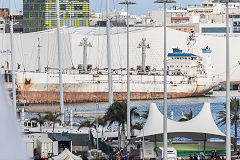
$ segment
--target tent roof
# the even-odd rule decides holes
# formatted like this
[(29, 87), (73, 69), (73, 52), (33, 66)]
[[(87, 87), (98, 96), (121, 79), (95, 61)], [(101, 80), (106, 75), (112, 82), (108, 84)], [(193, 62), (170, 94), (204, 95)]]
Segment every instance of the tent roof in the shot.
[[(225, 134), (222, 133), (217, 126), (214, 121), (212, 116), (210, 107), (210, 103), (204, 103), (203, 107), (201, 111), (197, 116), (192, 119), (188, 121), (181, 122), (177, 122), (172, 120), (167, 119), (168, 129), (168, 138), (181, 137), (190, 138), (188, 139), (197, 140), (206, 140), (210, 138), (216, 138), (225, 139)], [(145, 137), (151, 140), (154, 140), (156, 135), (156, 140), (161, 141), (163, 136), (163, 115), (158, 109), (155, 103), (152, 103), (150, 106), (149, 115), (146, 123), (144, 127), (144, 137)], [(143, 129), (140, 134), (138, 136), (139, 138), (143, 136)]]
[(83, 159), (79, 157), (74, 155), (75, 154), (73, 154), (67, 149), (65, 149), (62, 153), (57, 156), (53, 157), (54, 160), (81, 160)]

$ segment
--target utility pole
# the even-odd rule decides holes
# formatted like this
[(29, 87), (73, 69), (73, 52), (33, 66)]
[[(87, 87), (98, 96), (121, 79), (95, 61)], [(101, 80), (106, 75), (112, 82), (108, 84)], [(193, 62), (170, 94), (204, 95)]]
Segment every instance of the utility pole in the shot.
[(146, 38), (142, 38), (142, 40), (138, 46), (138, 48), (142, 48), (142, 70), (145, 74), (146, 70), (146, 64), (145, 66), (146, 60), (146, 48), (149, 48), (149, 44), (146, 44)]
[(92, 47), (91, 43), (89, 41), (88, 43), (88, 38), (84, 37), (86, 38), (83, 38), (82, 43), (81, 41), (79, 46), (83, 46), (83, 71), (86, 72), (87, 72), (87, 47)]
[(38, 36), (38, 47), (37, 45), (38, 49), (38, 72), (41, 72), (41, 67), (40, 54), (40, 47), (42, 47), (40, 44), (40, 38)]
[(13, 107), (13, 111), (16, 117), (16, 92), (15, 77), (15, 53), (14, 46), (13, 31), (13, 15), (12, 4), (12, 0), (9, 0), (9, 10), (10, 14), (9, 18), (10, 22), (10, 36), (11, 52), (11, 62), (12, 72), (11, 70), (12, 76), (12, 85), (13, 101), (12, 103)]

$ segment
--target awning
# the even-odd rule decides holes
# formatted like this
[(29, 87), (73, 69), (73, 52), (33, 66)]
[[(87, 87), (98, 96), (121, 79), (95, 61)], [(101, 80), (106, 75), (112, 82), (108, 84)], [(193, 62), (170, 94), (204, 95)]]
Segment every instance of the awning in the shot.
[[(225, 134), (222, 133), (219, 129), (215, 123), (211, 113), (210, 104), (211, 103), (204, 103), (203, 107), (201, 111), (197, 116), (190, 120), (189, 121), (179, 122), (167, 119), (168, 138), (183, 137), (198, 141), (205, 141), (210, 138), (216, 138), (225, 139)], [(152, 103), (150, 106), (149, 115), (146, 123), (144, 127), (144, 136), (148, 139), (153, 140), (162, 141), (163, 137), (163, 115), (158, 109), (155, 103)], [(136, 137), (140, 138), (143, 137), (143, 131), (141, 131), (139, 135)]]
[(53, 136), (54, 140), (59, 141), (71, 141), (68, 137), (64, 136), (54, 136), (54, 138)]

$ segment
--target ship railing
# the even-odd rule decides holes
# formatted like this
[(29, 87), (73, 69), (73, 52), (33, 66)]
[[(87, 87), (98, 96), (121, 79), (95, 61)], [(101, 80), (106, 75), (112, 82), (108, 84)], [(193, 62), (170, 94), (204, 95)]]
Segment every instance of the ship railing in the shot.
[[(140, 83), (159, 84), (164, 84), (164, 81), (144, 81), (138, 80), (136, 81), (130, 80), (131, 83), (140, 84)], [(108, 80), (96, 80), (92, 79), (94, 80), (89, 80), (77, 81), (77, 83), (94, 83), (92, 82), (99, 83), (108, 83)], [(193, 84), (188, 81), (180, 81), (182, 82), (176, 81), (168, 81), (167, 84), (174, 84), (172, 85), (181, 84)], [(127, 83), (127, 81), (126, 80), (122, 80), (118, 79), (120, 80), (113, 80), (113, 83)]]

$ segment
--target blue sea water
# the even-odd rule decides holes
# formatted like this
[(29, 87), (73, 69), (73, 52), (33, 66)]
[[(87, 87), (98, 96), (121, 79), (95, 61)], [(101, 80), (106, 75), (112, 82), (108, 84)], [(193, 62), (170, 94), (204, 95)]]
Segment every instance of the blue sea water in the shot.
[[(171, 113), (173, 110), (174, 116), (174, 120), (176, 121), (180, 119), (183, 111), (183, 113), (189, 113), (191, 108), (192, 109), (194, 118), (199, 112), (200, 112), (204, 103), (204, 102), (208, 102), (212, 105), (211, 106), (212, 115), (216, 123), (219, 121), (216, 119), (218, 112), (224, 109), (224, 105), (226, 100), (225, 95), (226, 92), (222, 91), (216, 91), (218, 92), (213, 92), (213, 94), (208, 96), (202, 97), (181, 98), (175, 99), (168, 99), (168, 116), (169, 120), (171, 117)], [(69, 116), (70, 110), (72, 110), (76, 112), (96, 112), (97, 108), (96, 103), (80, 103), (78, 104), (65, 104), (65, 119), (68, 120)], [(140, 101), (131, 101), (130, 105), (132, 106), (130, 107), (137, 107), (137, 111), (142, 115), (144, 111), (148, 110), (151, 103), (156, 103), (156, 104), (161, 112), (163, 113), (163, 100), (142, 100)], [(107, 110), (108, 104), (107, 102), (100, 102), (99, 105), (99, 112), (104, 112)], [(231, 91), (231, 97), (236, 97), (240, 98), (240, 93), (237, 91)], [(76, 123), (80, 123), (85, 119), (81, 118), (75, 118), (72, 120)], [(226, 127), (225, 125), (221, 126), (217, 125), (223, 133), (226, 133)], [(234, 136), (234, 126), (231, 126), (231, 136)], [(28, 114), (29, 118), (35, 115), (33, 114)], [(240, 137), (240, 130), (238, 130), (238, 137)], [(134, 121), (139, 121), (139, 119), (135, 118)]]
[[(189, 113), (191, 108), (192, 109), (194, 118), (199, 112), (200, 112), (204, 103), (204, 102), (208, 102), (212, 105), (211, 106), (212, 115), (216, 123), (219, 121), (216, 119), (218, 112), (219, 111), (224, 110), (224, 105), (226, 100), (224, 91), (219, 91), (215, 92), (211, 95), (203, 97), (180, 98), (176, 99), (168, 99), (168, 116), (169, 120), (171, 117), (171, 113), (173, 110), (174, 116), (174, 120), (176, 121), (180, 119), (182, 115), (182, 111), (184, 113)], [(137, 111), (141, 114), (143, 114), (143, 110), (144, 111), (148, 110), (151, 103), (156, 103), (156, 104), (161, 112), (163, 113), (163, 100), (146, 100), (142, 101), (131, 101), (130, 105), (132, 106), (130, 107), (137, 107)], [(96, 111), (96, 104), (94, 103), (83, 103), (81, 104), (71, 104), (65, 105), (66, 109), (65, 112), (68, 113), (71, 109), (75, 111), (82, 112), (92, 112)], [(103, 102), (99, 104), (99, 111), (102, 112), (106, 111), (108, 104), (109, 103)], [(236, 97), (240, 98), (240, 93), (237, 91), (231, 91), (231, 97)], [(226, 133), (226, 127), (225, 125), (221, 126), (217, 125), (223, 133)], [(231, 136), (234, 136), (234, 126), (231, 126)], [(77, 122), (82, 121), (76, 119), (73, 121)], [(238, 135), (240, 138), (240, 130), (238, 130)], [(138, 119), (134, 119), (134, 121), (139, 121)], [(65, 118), (68, 119), (68, 117)]]

